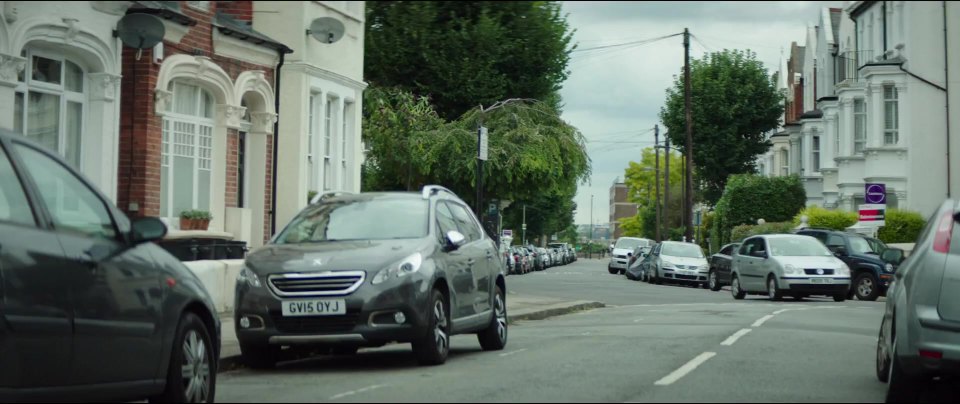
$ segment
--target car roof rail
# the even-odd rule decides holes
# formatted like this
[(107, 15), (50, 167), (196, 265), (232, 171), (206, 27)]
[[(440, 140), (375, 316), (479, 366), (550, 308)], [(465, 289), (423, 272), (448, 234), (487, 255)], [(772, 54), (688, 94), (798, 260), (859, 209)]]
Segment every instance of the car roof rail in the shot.
[(314, 197), (310, 202), (311, 205), (321, 201), (329, 197), (341, 195), (348, 194), (352, 195), (354, 193), (343, 191), (328, 191), (315, 195)]
[(423, 199), (428, 199), (432, 196), (440, 192), (446, 192), (450, 194), (455, 197), (458, 197), (454, 192), (442, 186), (438, 185), (425, 185), (422, 190), (422, 195)]

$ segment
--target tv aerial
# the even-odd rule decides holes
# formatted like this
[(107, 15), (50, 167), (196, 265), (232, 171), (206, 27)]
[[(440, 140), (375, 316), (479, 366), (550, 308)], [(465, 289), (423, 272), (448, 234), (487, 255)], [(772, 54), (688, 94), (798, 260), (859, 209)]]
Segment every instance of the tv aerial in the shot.
[(154, 15), (142, 13), (132, 13), (126, 15), (119, 20), (115, 34), (121, 41), (124, 45), (138, 50), (136, 56), (136, 60), (140, 59), (143, 49), (152, 48), (162, 41), (165, 34), (165, 28), (161, 20)]
[(305, 32), (321, 43), (331, 44), (340, 40), (343, 36), (345, 32), (344, 24), (340, 21), (331, 17), (320, 17), (312, 21), (309, 29)]

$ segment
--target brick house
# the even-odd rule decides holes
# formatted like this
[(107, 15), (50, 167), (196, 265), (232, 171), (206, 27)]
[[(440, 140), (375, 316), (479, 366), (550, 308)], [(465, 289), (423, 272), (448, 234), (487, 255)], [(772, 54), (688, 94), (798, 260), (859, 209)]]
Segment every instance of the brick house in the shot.
[(275, 125), (276, 119), (275, 72), (289, 48), (252, 29), (252, 2), (172, 1), (139, 1), (127, 11), (154, 14), (162, 19), (166, 29), (162, 43), (143, 52), (138, 61), (135, 49), (123, 48), (118, 165), (117, 205), (131, 216), (153, 216), (163, 218), (174, 235), (179, 229), (179, 215), (183, 210), (194, 209), (209, 211), (214, 215), (208, 231), (227, 234), (256, 248), (271, 236)]
[(638, 213), (638, 205), (634, 203), (629, 202), (629, 189), (625, 183), (617, 181), (610, 188), (610, 219), (609, 224), (613, 239), (617, 239), (623, 236), (623, 231), (618, 220), (625, 218), (636, 216)]

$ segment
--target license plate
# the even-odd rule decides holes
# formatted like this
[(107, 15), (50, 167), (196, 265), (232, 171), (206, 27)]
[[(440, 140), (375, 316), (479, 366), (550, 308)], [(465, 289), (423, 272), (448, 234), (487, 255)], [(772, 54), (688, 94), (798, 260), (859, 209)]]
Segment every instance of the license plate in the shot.
[(303, 316), (321, 316), (346, 315), (346, 309), (345, 300), (339, 300), (288, 300), (282, 301), (282, 313), (284, 317)]
[(812, 278), (810, 283), (817, 284), (831, 284), (833, 283), (833, 279), (831, 278)]

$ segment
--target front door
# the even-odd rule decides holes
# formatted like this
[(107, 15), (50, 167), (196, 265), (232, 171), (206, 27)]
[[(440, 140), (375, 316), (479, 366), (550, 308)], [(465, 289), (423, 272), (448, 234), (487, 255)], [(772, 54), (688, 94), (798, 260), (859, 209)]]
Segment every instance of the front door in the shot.
[(457, 203), (447, 202), (455, 220), (459, 230), (467, 238), (467, 244), (462, 247), (463, 252), (466, 259), (466, 273), (470, 280), (463, 280), (469, 283), (469, 292), (462, 296), (460, 311), (461, 317), (476, 315), (490, 309), (491, 305), (489, 290), (489, 276), (492, 259), (488, 259), (488, 253), (493, 253), (488, 249), (489, 245), (483, 238), (481, 227), (468, 208)]
[(160, 315), (162, 294), (159, 272), (145, 246), (130, 247), (118, 232), (106, 203), (91, 187), (56, 160), (32, 148), (22, 147), (18, 151), (38, 190), (56, 228), (66, 259), (65, 269), (69, 271), (74, 321), (74, 356), (71, 381), (75, 384), (90, 384), (151, 379), (155, 376), (161, 348)]
[(72, 329), (68, 286), (69, 282), (69, 267), (65, 265), (63, 251), (55, 233), (43, 225), (42, 214), (31, 206), (23, 185), (2, 145), (0, 145), (0, 387), (36, 388), (68, 385), (72, 350)]
[(743, 289), (752, 292), (758, 292), (766, 290), (763, 277), (761, 274), (764, 259), (752, 255), (756, 252), (765, 250), (762, 238), (754, 238), (745, 242), (736, 258), (737, 262), (737, 267), (740, 277), (740, 282)]

